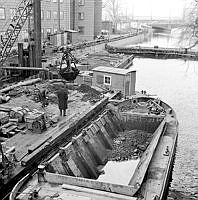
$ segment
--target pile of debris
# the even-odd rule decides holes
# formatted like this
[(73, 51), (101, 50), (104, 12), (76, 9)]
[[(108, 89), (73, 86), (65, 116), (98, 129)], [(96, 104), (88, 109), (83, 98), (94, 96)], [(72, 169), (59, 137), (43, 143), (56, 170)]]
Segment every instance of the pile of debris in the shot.
[[(125, 59), (127, 58), (127, 56), (123, 54), (110, 54), (105, 51), (103, 51), (96, 53), (92, 53), (90, 54), (88, 53), (82, 57), (81, 56), (80, 63), (82, 65), (86, 65), (92, 67), (90, 68), (94, 68), (100, 66), (112, 67), (115, 66), (121, 62)], [(78, 57), (80, 56), (75, 55)]]
[(101, 100), (102, 98), (101, 92), (100, 92), (93, 88), (87, 85), (83, 84), (79, 86), (77, 90), (82, 93), (84, 93), (84, 94), (81, 100), (86, 102), (89, 101), (91, 103), (95, 103)]
[(133, 159), (137, 159), (141, 157), (144, 152), (147, 148), (147, 147), (150, 143), (152, 139), (152, 133), (145, 132), (140, 130), (131, 130), (133, 131), (129, 131), (121, 132), (118, 136), (118, 137), (114, 139), (113, 144), (113, 149), (109, 155), (108, 156), (108, 160), (115, 161), (123, 161)]

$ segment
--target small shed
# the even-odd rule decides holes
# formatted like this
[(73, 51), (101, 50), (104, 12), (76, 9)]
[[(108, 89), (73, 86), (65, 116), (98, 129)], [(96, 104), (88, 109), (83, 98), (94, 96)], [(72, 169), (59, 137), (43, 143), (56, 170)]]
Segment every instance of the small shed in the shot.
[(125, 69), (109, 67), (100, 66), (93, 69), (93, 78), (92, 85), (95, 86), (101, 87), (115, 91), (121, 91), (124, 96), (129, 96), (135, 94), (136, 73), (136, 70), (132, 69)]

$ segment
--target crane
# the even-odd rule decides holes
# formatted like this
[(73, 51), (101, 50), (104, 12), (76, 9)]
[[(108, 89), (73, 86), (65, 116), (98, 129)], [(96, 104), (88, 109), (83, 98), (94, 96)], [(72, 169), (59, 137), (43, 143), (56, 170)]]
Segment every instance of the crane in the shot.
[(2, 47), (0, 57), (0, 63), (2, 66), (10, 54), (12, 48), (19, 35), (20, 31), (22, 30), (23, 26), (25, 23), (32, 10), (32, 0), (22, 0), (19, 5), (16, 9), (16, 11), (4, 35), (1, 36), (1, 43)]
[[(40, 8), (40, 4), (35, 0), (22, 0), (19, 5), (16, 9), (16, 11), (5, 33), (1, 38), (1, 44), (2, 48), (0, 54), (0, 67), (4, 64), (6, 60), (9, 56), (12, 48), (20, 33), (27, 19), (31, 13), (33, 9), (33, 3), (36, 4), (34, 12), (37, 12), (36, 14), (34, 13), (34, 23), (37, 24), (41, 20), (39, 16)], [(79, 70), (75, 67), (71, 67), (71, 63), (75, 64), (75, 60), (73, 56), (71, 55), (71, 51), (67, 49), (67, 50), (63, 49), (63, 54), (61, 62), (61, 66), (66, 60), (67, 67), (63, 69), (61, 68), (59, 72), (60, 76), (64, 79), (68, 81), (72, 81), (76, 79), (77, 75), (79, 74)], [(38, 49), (40, 39), (40, 34), (38, 34), (39, 29), (36, 25), (37, 30), (35, 30), (35, 37), (39, 37), (39, 38), (35, 38), (33, 39), (36, 41), (37, 51)], [(40, 56), (36, 50), (35, 53), (36, 60), (41, 59), (39, 56)], [(70, 59), (73, 62), (69, 62)], [(39, 10), (38, 8), (39, 5)], [(38, 63), (39, 65), (39, 60)]]

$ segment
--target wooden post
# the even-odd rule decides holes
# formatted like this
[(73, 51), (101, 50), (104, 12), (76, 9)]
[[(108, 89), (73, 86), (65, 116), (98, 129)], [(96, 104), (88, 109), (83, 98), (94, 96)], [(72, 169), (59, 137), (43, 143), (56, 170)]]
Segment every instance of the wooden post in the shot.
[(36, 64), (35, 57), (36, 59), (35, 54), (36, 54), (35, 51), (35, 46), (33, 42), (30, 42), (28, 49), (29, 51), (29, 66), (32, 67), (37, 67)]
[(58, 15), (57, 13), (58, 25), (58, 32), (62, 31), (61, 30), (60, 19), (60, 0), (56, 1), (58, 2), (58, 13), (57, 11)]
[(39, 67), (38, 68), (42, 67), (41, 58), (41, 0), (34, 0), (34, 34), (35, 50), (35, 67)]
[(23, 56), (23, 43), (18, 43), (18, 66), (20, 67), (24, 67)]

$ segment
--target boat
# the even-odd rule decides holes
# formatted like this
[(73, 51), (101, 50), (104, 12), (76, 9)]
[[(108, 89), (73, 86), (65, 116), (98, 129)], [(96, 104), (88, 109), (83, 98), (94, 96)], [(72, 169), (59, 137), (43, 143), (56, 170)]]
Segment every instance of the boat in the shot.
[(47, 161), (40, 164), (36, 172), (27, 174), (16, 184), (9, 196), (9, 200), (27, 200), (50, 199), (59, 200), (68, 199), (76, 200), (80, 199), (91, 200), (109, 199), (152, 200), (162, 200), (166, 198), (166, 194), (168, 187), (174, 160), (178, 134), (178, 123), (175, 111), (166, 103), (159, 99), (142, 94), (138, 94), (122, 100), (114, 99), (110, 99), (103, 112), (98, 115), (77, 135), (72, 138), (71, 142), (64, 146), (59, 146), (59, 152)]

